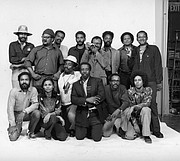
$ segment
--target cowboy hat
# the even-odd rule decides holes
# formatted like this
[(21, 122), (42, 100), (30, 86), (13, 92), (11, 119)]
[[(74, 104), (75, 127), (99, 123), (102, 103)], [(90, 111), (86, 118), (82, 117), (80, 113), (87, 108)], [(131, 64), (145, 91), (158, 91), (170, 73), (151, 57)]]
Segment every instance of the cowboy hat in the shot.
[(27, 26), (23, 25), (22, 25), (18, 27), (18, 31), (13, 33), (16, 35), (20, 34), (24, 33), (22, 34), (27, 34), (27, 36), (31, 36), (33, 34), (29, 33), (28, 34), (28, 30)]

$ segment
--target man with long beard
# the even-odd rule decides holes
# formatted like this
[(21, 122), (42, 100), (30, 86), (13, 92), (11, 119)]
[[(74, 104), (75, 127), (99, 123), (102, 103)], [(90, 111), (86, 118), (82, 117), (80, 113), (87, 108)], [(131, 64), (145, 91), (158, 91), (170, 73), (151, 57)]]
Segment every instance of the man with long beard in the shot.
[(19, 26), (19, 27), (17, 32), (14, 32), (14, 34), (18, 36), (18, 40), (10, 43), (9, 48), (9, 61), (11, 64), (10, 69), (12, 69), (12, 87), (15, 88), (13, 87), (19, 88), (18, 76), (21, 72), (26, 71), (27, 71), (26, 67), (24, 65), (25, 58), (29, 55), (30, 51), (34, 48), (34, 45), (31, 43), (27, 42), (28, 35), (29, 36), (33, 35), (32, 34), (28, 32), (28, 30), (27, 26), (23, 25)]
[(30, 121), (28, 129), (28, 137), (31, 138), (35, 138), (36, 136), (34, 132), (37, 124), (40, 118), (40, 111), (36, 109), (38, 109), (38, 97), (37, 99), (38, 94), (36, 88), (34, 87), (30, 87), (31, 77), (30, 73), (26, 72), (23, 72), (18, 75), (18, 78), (20, 89), (14, 88), (11, 90), (9, 95), (8, 102), (7, 111), (9, 124), (8, 133), (10, 141), (16, 141), (19, 137), (21, 133), (22, 129), (22, 122), (31, 120)]

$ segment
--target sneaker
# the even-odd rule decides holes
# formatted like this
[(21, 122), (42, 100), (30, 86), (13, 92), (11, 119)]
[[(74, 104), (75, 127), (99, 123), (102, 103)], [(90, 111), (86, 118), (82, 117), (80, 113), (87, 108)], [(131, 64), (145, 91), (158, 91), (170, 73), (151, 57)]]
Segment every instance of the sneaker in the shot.
[(148, 136), (144, 136), (144, 139), (146, 143), (152, 143), (152, 141), (150, 137)]
[(162, 133), (160, 132), (154, 132), (153, 135), (154, 135), (158, 138), (163, 138), (164, 137)]
[(36, 137), (37, 136), (33, 133), (28, 132), (30, 133), (28, 133), (28, 138), (31, 139), (35, 139)]

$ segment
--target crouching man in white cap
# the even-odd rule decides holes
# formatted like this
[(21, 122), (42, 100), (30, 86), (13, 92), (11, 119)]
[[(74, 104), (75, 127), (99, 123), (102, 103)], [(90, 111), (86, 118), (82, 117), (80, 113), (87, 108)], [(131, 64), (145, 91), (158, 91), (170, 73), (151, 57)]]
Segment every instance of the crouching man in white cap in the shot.
[(74, 71), (75, 67), (78, 65), (76, 57), (70, 55), (65, 59), (64, 60), (65, 64), (64, 65), (64, 71), (60, 76), (59, 81), (58, 79), (58, 84), (62, 101), (62, 111), (63, 117), (65, 120), (65, 127), (67, 132), (69, 133), (70, 137), (74, 137), (75, 135), (75, 118), (76, 110), (77, 106), (72, 104), (71, 100), (72, 84), (80, 79), (81, 75), (79, 71)]

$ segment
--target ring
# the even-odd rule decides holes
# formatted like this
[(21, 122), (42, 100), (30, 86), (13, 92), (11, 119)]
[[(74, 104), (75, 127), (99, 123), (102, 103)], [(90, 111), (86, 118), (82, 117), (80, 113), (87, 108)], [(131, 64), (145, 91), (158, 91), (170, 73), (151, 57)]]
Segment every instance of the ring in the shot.
[(94, 100), (94, 105), (96, 103)]

